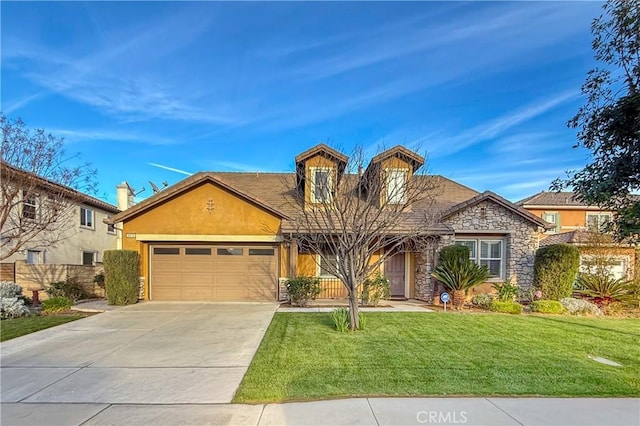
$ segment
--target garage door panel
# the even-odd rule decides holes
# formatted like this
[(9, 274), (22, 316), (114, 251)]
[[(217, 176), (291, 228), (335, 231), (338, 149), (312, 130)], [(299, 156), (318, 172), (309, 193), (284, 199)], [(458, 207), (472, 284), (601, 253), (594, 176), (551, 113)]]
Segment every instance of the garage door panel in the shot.
[(228, 246), (183, 245), (181, 246), (171, 246), (171, 251), (180, 255), (166, 254), (170, 250), (164, 249), (157, 250), (158, 246), (151, 250), (151, 275), (150, 280), (152, 300), (209, 300), (218, 301), (267, 300), (271, 301), (276, 299), (276, 274), (277, 250), (268, 246), (243, 245)]

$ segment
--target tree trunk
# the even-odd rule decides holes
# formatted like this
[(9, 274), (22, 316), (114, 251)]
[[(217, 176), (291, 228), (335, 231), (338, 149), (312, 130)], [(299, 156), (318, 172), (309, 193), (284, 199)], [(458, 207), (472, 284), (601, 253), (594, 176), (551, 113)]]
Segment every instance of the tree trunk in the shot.
[(455, 308), (458, 309), (462, 309), (463, 306), (465, 301), (466, 292), (463, 290), (454, 290), (452, 293), (452, 302)]
[(357, 290), (351, 290), (349, 294), (349, 302), (350, 324), (350, 329), (353, 331), (359, 329), (358, 300)]

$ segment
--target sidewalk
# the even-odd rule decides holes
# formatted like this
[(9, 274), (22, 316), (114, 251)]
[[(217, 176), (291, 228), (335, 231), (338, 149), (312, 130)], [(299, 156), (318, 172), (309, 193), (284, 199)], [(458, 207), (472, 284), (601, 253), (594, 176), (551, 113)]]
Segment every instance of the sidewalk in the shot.
[(40, 404), (34, 403), (2, 404), (1, 425), (176, 425), (367, 425), (505, 425), (564, 426), (581, 425), (636, 426), (640, 424), (640, 399), (626, 398), (399, 398), (358, 398), (349, 399), (294, 403), (258, 405), (223, 404), (143, 405), (111, 404)]

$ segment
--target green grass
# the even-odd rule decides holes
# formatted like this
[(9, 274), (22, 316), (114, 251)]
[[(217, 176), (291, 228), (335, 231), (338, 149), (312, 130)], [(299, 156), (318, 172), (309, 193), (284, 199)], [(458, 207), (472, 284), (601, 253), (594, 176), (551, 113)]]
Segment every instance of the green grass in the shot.
[(71, 314), (67, 315), (39, 316), (24, 317), (20, 318), (3, 320), (0, 323), (0, 341), (4, 341), (45, 329), (83, 318), (87, 316), (86, 314)]
[[(640, 396), (640, 319), (606, 319), (529, 315), (413, 313), (366, 313), (368, 323), (365, 331), (342, 333), (334, 331), (329, 313), (277, 313), (274, 318), (233, 401), (251, 403), (358, 396), (485, 395), (596, 396)], [(600, 356), (619, 362), (624, 367), (613, 367), (597, 363), (587, 356)]]

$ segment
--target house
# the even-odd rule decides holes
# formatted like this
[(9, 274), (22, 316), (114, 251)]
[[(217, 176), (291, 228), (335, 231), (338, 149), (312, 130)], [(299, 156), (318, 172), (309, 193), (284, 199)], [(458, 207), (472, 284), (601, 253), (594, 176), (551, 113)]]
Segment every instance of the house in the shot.
[[(316, 209), (323, 203), (330, 203), (333, 190), (348, 179), (376, 179), (375, 167), (390, 167), (395, 186), (407, 185), (407, 178), (422, 166), (424, 158), (400, 145), (375, 156), (365, 170), (355, 174), (345, 172), (347, 156), (321, 143), (295, 157), (296, 173), (253, 173), (199, 172), (110, 218), (107, 223), (121, 223), (124, 249), (139, 251), (141, 258), (141, 285), (144, 298), (151, 300), (276, 300), (285, 298), (284, 279), (299, 275), (321, 276), (325, 296), (341, 297), (341, 284), (331, 277), (316, 253), (310, 253), (297, 245), (295, 223), (305, 209)], [(416, 205), (406, 216), (407, 224), (418, 216), (428, 214), (436, 218), (434, 225), (427, 230), (436, 242), (432, 248), (403, 250), (389, 257), (380, 269), (390, 278), (392, 296), (432, 301), (436, 292), (430, 273), (441, 247), (455, 243), (469, 246), (472, 260), (488, 267), (492, 274), (491, 281), (513, 280), (526, 287), (532, 285), (534, 255), (539, 243), (539, 231), (550, 225), (539, 217), (491, 192), (481, 193), (441, 176), (415, 176), (438, 181), (439, 191), (434, 203), (423, 206)], [(287, 202), (292, 194), (302, 194), (298, 202)], [(405, 203), (401, 196), (394, 202)]]
[(555, 225), (553, 228), (547, 230), (546, 233), (551, 234), (580, 230), (586, 230), (597, 231), (602, 230), (605, 225), (612, 220), (613, 215), (612, 211), (604, 210), (597, 206), (587, 205), (576, 198), (573, 192), (553, 192), (543, 191), (519, 201), (516, 203), (536, 216), (540, 217), (544, 220)]
[(118, 208), (101, 200), (19, 169), (2, 162), (2, 201), (5, 206), (9, 206), (7, 220), (3, 220), (1, 232), (3, 238), (2, 253), (9, 256), (2, 260), (3, 265), (18, 262), (34, 264), (93, 265), (102, 261), (102, 256), (105, 250), (115, 249), (117, 236), (115, 226), (104, 224), (104, 220), (119, 212)]
[(611, 276), (617, 278), (633, 278), (637, 272), (638, 254), (638, 248), (631, 245), (614, 242), (612, 238), (604, 232), (607, 224), (613, 219), (613, 212), (592, 205), (588, 205), (580, 201), (575, 197), (573, 192), (554, 192), (542, 191), (515, 203), (531, 213), (553, 224), (553, 228), (547, 230), (541, 237), (541, 246), (563, 243), (574, 245), (579, 248), (581, 255), (581, 271), (588, 272), (593, 266), (597, 258), (606, 260)]

